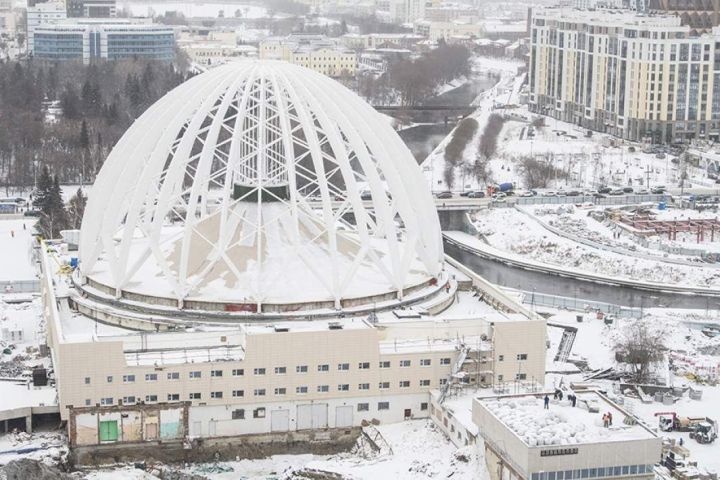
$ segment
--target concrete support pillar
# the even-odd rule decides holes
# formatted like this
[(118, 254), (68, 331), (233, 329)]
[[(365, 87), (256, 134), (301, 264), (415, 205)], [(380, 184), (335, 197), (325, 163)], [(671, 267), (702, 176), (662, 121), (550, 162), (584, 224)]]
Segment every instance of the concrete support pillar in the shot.
[(3, 422), (4, 433), (8, 433), (8, 422), (9, 421), (5, 420)]
[(27, 415), (29, 416), (25, 417), (26, 428), (26, 432), (28, 433), (32, 433), (32, 417), (31, 415)]

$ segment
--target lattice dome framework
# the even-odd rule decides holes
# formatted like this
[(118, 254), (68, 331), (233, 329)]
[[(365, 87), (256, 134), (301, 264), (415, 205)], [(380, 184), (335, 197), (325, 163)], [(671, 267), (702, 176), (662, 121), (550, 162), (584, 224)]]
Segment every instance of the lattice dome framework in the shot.
[(443, 261), (441, 234), (434, 202), (417, 163), (387, 120), (363, 100), (336, 81), (305, 68), (281, 62), (256, 60), (229, 63), (192, 78), (157, 101), (131, 126), (109, 155), (90, 194), (80, 234), (80, 273), (85, 282), (118, 298), (164, 302), (184, 308), (204, 308), (260, 312), (267, 308), (304, 309), (331, 305), (337, 308), (359, 302), (397, 298), (436, 283)]

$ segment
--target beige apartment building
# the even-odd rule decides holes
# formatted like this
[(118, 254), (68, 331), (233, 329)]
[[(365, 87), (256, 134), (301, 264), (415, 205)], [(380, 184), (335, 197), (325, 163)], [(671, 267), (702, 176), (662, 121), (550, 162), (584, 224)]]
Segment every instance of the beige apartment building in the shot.
[(680, 142), (695, 138), (717, 139), (720, 135), (720, 47), (720, 29), (714, 28), (711, 33), (693, 35), (689, 26), (682, 25), (679, 17), (655, 15), (641, 15), (625, 11), (584, 11), (555, 8), (532, 11), (529, 80), (531, 110), (588, 128), (632, 140), (647, 140), (655, 142)]
[(305, 67), (331, 77), (350, 76), (355, 74), (357, 67), (357, 54), (351, 50), (322, 35), (303, 35), (299, 34), (281, 38), (270, 38), (261, 42), (259, 48), (259, 58), (266, 59), (282, 60)]

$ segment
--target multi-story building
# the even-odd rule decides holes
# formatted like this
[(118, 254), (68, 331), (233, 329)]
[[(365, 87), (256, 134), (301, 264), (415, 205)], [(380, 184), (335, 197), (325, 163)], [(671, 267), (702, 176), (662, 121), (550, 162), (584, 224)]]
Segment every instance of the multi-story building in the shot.
[(683, 25), (689, 25), (694, 33), (706, 32), (710, 32), (713, 27), (720, 25), (720, 3), (716, 0), (646, 0), (642, 3), (644, 7), (643, 11), (654, 13), (668, 14), (680, 17)]
[(16, 32), (16, 27), (17, 21), (15, 12), (13, 10), (13, 0), (0, 0), (0, 34), (4, 34), (10, 36), (14, 36)]
[(529, 78), (531, 110), (596, 130), (613, 134), (626, 139), (662, 142), (678, 142), (694, 138), (717, 139), (720, 135), (720, 47), (720, 29), (716, 28), (709, 34), (693, 35), (689, 26), (682, 25), (679, 17), (646, 15), (624, 12), (546, 9), (532, 12)]
[(34, 38), (35, 29), (41, 25), (49, 25), (54, 24), (62, 20), (67, 18), (66, 5), (62, 2), (49, 2), (45, 3), (38, 3), (33, 6), (28, 6), (26, 13), (26, 25), (28, 52), (29, 54), (33, 54)]
[(426, 38), (418, 34), (400, 33), (377, 33), (363, 34), (349, 33), (341, 36), (341, 41), (347, 48), (361, 50), (386, 48), (405, 49), (413, 49), (417, 44)]
[(115, 60), (136, 57), (168, 61), (175, 59), (175, 44), (174, 31), (172, 27), (148, 23), (148, 20), (128, 19), (75, 19), (37, 26), (31, 44), (34, 58), (55, 61), (81, 61), (86, 64), (95, 59)]
[(390, 23), (411, 23), (417, 20), (424, 19), (427, 0), (377, 0), (376, 3), (377, 12), (381, 18)]
[(353, 51), (322, 35), (302, 34), (297, 34), (281, 38), (269, 38), (261, 42), (259, 48), (259, 59), (273, 59), (282, 60), (311, 69), (331, 77), (337, 77), (345, 75), (351, 76), (355, 74), (357, 66), (357, 54)]
[(458, 19), (448, 22), (441, 22), (422, 20), (414, 22), (414, 33), (427, 37), (430, 41), (435, 42), (441, 39), (446, 40), (456, 37), (477, 38), (482, 35), (483, 29), (481, 24), (471, 19)]
[[(246, 444), (312, 438), (329, 442), (369, 421), (390, 422), (429, 416), (430, 392), (469, 385), (480, 389), (545, 378), (546, 322), (457, 262), (444, 260), (438, 215), (416, 162), (390, 125), (359, 97), (328, 77), (283, 61), (234, 61), (197, 76), (167, 94), (136, 121), (111, 152), (92, 190), (79, 238), (79, 252), (66, 254), (66, 245), (45, 244), (41, 249), (42, 289), (61, 415), (68, 423), (69, 442), (79, 455), (111, 445), (113, 456), (134, 445), (141, 457), (175, 449), (187, 457), (223, 439)], [(198, 174), (186, 177), (187, 168), (195, 168)], [(56, 260), (69, 266), (58, 271)], [(227, 188), (215, 187), (220, 177)]]
[(115, 17), (117, 11), (116, 4), (116, 0), (67, 0), (67, 9), (68, 17), (106, 18)]

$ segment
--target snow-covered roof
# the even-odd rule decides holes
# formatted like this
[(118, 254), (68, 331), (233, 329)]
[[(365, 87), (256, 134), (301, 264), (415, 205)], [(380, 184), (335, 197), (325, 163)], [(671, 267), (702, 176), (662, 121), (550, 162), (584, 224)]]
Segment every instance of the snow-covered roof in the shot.
[[(548, 394), (551, 401), (548, 409), (544, 408), (544, 393), (537, 394), (494, 396), (478, 398), (479, 403), (530, 447), (554, 445), (568, 445), (657, 438), (655, 434), (640, 424), (627, 425), (624, 421), (628, 414), (598, 392), (591, 392), (576, 393), (578, 403), (573, 407), (566, 394), (561, 402), (554, 400), (552, 393)], [(612, 413), (612, 426), (604, 427), (602, 416), (607, 413)]]

